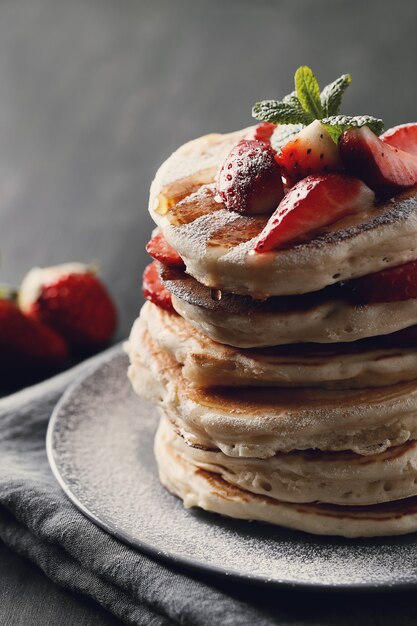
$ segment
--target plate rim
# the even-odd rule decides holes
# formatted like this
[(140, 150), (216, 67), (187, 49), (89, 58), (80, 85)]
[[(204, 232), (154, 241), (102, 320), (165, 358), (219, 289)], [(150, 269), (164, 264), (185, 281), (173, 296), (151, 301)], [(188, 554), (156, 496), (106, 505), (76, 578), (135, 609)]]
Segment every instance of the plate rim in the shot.
[(48, 462), (53, 475), (66, 497), (83, 515), (97, 526), (126, 545), (133, 548), (169, 565), (177, 565), (188, 571), (201, 573), (237, 582), (277, 588), (295, 591), (346, 593), (381, 593), (410, 590), (417, 588), (417, 570), (415, 578), (402, 579), (398, 582), (365, 582), (349, 584), (345, 583), (335, 583), (300, 581), (272, 578), (258, 574), (252, 574), (232, 568), (226, 568), (219, 565), (213, 565), (172, 552), (166, 552), (119, 529), (109, 520), (105, 516), (99, 517), (80, 501), (60, 473), (54, 451), (53, 436), (62, 408), (70, 401), (74, 393), (89, 379), (94, 377), (102, 368), (123, 355), (123, 348), (121, 348), (77, 376), (61, 395), (53, 410), (49, 419), (46, 434), (46, 450)]

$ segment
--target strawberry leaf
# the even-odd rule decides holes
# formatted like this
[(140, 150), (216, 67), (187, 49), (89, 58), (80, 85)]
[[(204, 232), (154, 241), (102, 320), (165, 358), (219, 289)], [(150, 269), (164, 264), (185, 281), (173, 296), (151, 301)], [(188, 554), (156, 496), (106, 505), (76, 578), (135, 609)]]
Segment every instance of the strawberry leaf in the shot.
[(320, 99), (320, 89), (316, 78), (312, 70), (306, 66), (302, 66), (296, 71), (295, 78), (295, 86), (298, 99), (304, 111), (312, 117), (312, 119), (320, 119), (323, 115), (322, 107)]
[(333, 141), (337, 144), (341, 134), (350, 127), (357, 127), (368, 126), (377, 136), (381, 133), (384, 127), (383, 120), (370, 116), (354, 116), (356, 117), (339, 115), (340, 116), (333, 116), (321, 119), (321, 122), (329, 133)]
[(325, 117), (336, 115), (339, 113), (344, 92), (351, 82), (351, 78), (349, 74), (344, 74), (330, 84), (326, 85), (321, 93), (320, 99)]
[(271, 145), (273, 149), (277, 152), (287, 143), (295, 137), (305, 126), (304, 124), (284, 124), (278, 126), (274, 131), (271, 137)]

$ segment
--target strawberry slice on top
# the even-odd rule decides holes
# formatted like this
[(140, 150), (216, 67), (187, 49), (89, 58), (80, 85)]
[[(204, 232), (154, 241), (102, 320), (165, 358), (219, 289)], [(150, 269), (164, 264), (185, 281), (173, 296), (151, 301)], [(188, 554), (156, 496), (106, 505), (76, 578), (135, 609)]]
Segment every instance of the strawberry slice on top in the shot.
[(276, 158), (277, 163), (281, 166), (282, 171), (288, 182), (295, 182), (311, 174), (320, 174), (341, 171), (343, 167), (337, 146), (326, 129), (319, 120), (315, 120), (282, 147)]
[(364, 211), (373, 206), (375, 195), (361, 180), (342, 174), (326, 174), (328, 175), (309, 176), (298, 182), (285, 196), (257, 239), (254, 250), (259, 253), (278, 249), (290, 243), (301, 240), (320, 228), (334, 223), (348, 215)]
[(417, 123), (409, 123), (396, 126), (388, 130), (380, 136), (381, 141), (393, 147), (403, 151), (417, 156)]
[(350, 128), (343, 133), (339, 141), (339, 151), (347, 170), (352, 174), (359, 177), (381, 197), (389, 197), (403, 189), (417, 184), (417, 156), (404, 151), (390, 145), (387, 141), (383, 141), (367, 127)]
[(146, 246), (146, 250), (151, 257), (160, 262), (171, 267), (185, 268), (185, 264), (180, 256), (173, 247), (168, 244), (168, 243), (161, 231), (153, 236)]

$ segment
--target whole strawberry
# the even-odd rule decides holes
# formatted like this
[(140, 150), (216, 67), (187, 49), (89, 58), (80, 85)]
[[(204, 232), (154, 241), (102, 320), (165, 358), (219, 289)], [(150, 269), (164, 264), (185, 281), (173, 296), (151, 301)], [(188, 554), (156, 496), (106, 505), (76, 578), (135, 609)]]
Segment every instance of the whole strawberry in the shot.
[(283, 186), (280, 167), (275, 160), (275, 153), (269, 144), (256, 140), (241, 140), (232, 150), (227, 157), (218, 175), (217, 190), (219, 196), (228, 209), (244, 214), (255, 214), (272, 212), (283, 197)]
[(62, 366), (68, 357), (68, 350), (66, 342), (53, 330), (36, 320), (26, 317), (12, 300), (0, 299), (0, 372), (8, 374), (23, 373), (39, 373), (39, 370), (51, 370)]
[(108, 342), (115, 331), (117, 316), (114, 304), (105, 286), (94, 272), (86, 266), (74, 263), (48, 268), (33, 268), (24, 279), (21, 286), (19, 296), (19, 306), (24, 313), (33, 319), (41, 321), (55, 330), (64, 337), (72, 348), (77, 351), (90, 351), (98, 348)]

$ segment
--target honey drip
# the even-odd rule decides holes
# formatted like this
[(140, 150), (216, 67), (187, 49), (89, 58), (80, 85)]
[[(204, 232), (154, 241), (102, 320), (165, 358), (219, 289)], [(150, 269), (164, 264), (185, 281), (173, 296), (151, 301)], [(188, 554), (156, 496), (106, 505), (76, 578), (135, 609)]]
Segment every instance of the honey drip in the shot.
[(155, 211), (160, 215), (165, 215), (179, 202), (199, 189), (204, 184), (208, 184), (213, 182), (217, 172), (217, 168), (212, 167), (200, 170), (189, 176), (177, 180), (164, 186), (162, 190), (157, 197)]
[(222, 291), (219, 289), (212, 289), (211, 292), (211, 296), (212, 300), (216, 301), (220, 301), (222, 297)]

